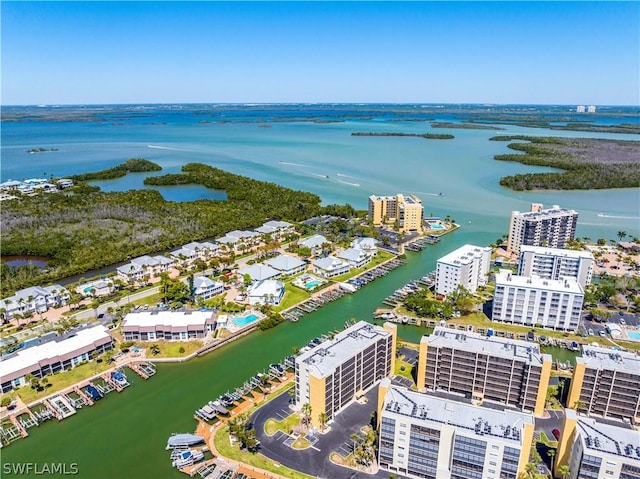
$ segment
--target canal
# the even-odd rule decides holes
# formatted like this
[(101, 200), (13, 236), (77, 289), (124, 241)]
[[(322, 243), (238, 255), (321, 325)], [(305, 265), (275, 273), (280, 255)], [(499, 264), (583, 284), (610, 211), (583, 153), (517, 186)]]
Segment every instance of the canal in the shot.
[[(440, 244), (429, 246), (421, 253), (408, 253), (407, 264), (352, 295), (347, 295), (294, 323), (285, 323), (271, 330), (255, 332), (205, 356), (182, 364), (160, 364), (156, 375), (146, 382), (131, 373), (132, 386), (120, 394), (113, 392), (107, 398), (59, 423), (51, 421), (29, 431), (31, 437), (19, 440), (2, 450), (3, 469), (8, 464), (22, 462), (54, 463), (76, 464), (81, 478), (100, 479), (185, 477), (172, 468), (165, 446), (168, 436), (174, 432), (192, 432), (195, 428), (194, 411), (210, 400), (242, 384), (246, 378), (291, 354), (294, 347), (301, 347), (311, 339), (331, 330), (342, 328), (346, 320), (353, 318), (371, 321), (373, 312), (389, 294), (413, 279), (417, 279), (434, 269), (437, 258), (466, 243), (487, 244), (494, 240), (493, 234), (482, 235), (459, 230), (442, 238)], [(416, 343), (422, 334), (417, 327), (400, 326), (399, 338)]]

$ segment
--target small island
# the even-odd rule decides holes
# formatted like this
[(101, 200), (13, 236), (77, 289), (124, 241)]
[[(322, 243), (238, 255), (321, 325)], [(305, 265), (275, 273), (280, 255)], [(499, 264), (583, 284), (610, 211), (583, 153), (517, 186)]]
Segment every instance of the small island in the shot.
[(442, 128), (461, 129), (484, 130), (504, 130), (504, 128), (499, 127), (490, 125), (464, 122), (466, 123), (440, 122), (432, 122), (431, 125), (432, 128)]
[(500, 178), (501, 185), (517, 191), (539, 189), (578, 190), (620, 188), (640, 188), (640, 165), (638, 161), (639, 141), (633, 141), (585, 138), (530, 137), (519, 135), (491, 137), (490, 141), (508, 141), (519, 140), (527, 143), (509, 143), (508, 148), (525, 154), (504, 154), (493, 156), (498, 161), (513, 161), (528, 165), (554, 167), (565, 171), (559, 172), (517, 174)]
[(454, 139), (454, 136), (449, 134), (438, 134), (426, 133), (420, 134), (412, 133), (390, 132), (354, 132), (350, 135), (355, 136), (365, 136), (388, 137), (418, 137), (428, 139), (437, 139), (439, 140)]
[(38, 148), (32, 148), (28, 150), (25, 151), (30, 154), (49, 152), (52, 152), (59, 151), (58, 148), (46, 148), (40, 147)]
[(162, 168), (157, 164), (145, 159), (139, 158), (134, 158), (126, 161), (122, 164), (112, 168), (84, 174), (74, 175), (70, 177), (73, 181), (80, 182), (106, 180), (122, 177), (129, 173), (138, 172), (149, 172), (162, 170)]

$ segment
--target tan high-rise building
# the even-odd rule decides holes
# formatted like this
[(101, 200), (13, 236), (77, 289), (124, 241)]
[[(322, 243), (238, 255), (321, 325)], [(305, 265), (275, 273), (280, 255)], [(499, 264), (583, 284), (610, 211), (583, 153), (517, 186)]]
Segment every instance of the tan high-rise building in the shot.
[(295, 381), (296, 402), (299, 407), (307, 403), (312, 407), (312, 424), (319, 426), (319, 413), (325, 413), (329, 421), (353, 400), (383, 378), (388, 377), (394, 370), (397, 335), (396, 326), (391, 323), (385, 323), (383, 327), (373, 325), (364, 321), (360, 321), (334, 337), (314, 348), (299, 355), (295, 361)]
[(524, 411), (530, 411), (539, 416), (543, 414), (552, 363), (551, 355), (541, 353), (538, 345), (524, 341), (493, 337), (488, 337), (472, 332), (463, 332), (437, 326), (431, 335), (423, 337), (420, 344), (417, 379), (417, 386), (420, 391), (444, 391), (463, 395), (479, 402), (488, 401), (514, 406)]
[(571, 385), (567, 400), (567, 405), (587, 414), (629, 420), (633, 423), (640, 423), (640, 356), (632, 352), (619, 351), (601, 347), (582, 345), (582, 355), (576, 359)]
[(377, 226), (397, 223), (399, 232), (405, 233), (412, 232), (422, 232), (422, 222), (424, 209), (421, 201), (417, 196), (413, 195), (405, 196), (401, 194), (393, 196), (381, 196), (373, 195), (369, 197), (369, 217), (373, 224)]

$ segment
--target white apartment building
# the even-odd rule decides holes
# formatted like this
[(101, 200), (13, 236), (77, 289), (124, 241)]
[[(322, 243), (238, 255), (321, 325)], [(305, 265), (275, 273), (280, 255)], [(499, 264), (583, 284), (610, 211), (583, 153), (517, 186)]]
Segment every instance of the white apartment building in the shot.
[(520, 249), (520, 256), (518, 262), (518, 275), (523, 276), (538, 276), (542, 278), (558, 280), (562, 278), (572, 278), (579, 282), (583, 288), (590, 284), (592, 279), (595, 259), (591, 252), (524, 245)]
[(570, 210), (554, 205), (549, 209), (543, 209), (543, 204), (533, 203), (530, 212), (512, 211), (507, 245), (509, 250), (519, 254), (521, 245), (544, 246), (556, 248), (565, 248), (568, 242), (574, 239), (578, 216), (576, 210)]
[(534, 432), (534, 420), (531, 414), (505, 409), (492, 409), (454, 400), (416, 392), (397, 386), (392, 386), (390, 379), (383, 379), (380, 384), (378, 403), (378, 417), (380, 422), (379, 461), (380, 468), (407, 477), (421, 479), (516, 479), (519, 473), (524, 471), (528, 460)]
[(595, 419), (577, 415), (573, 409), (566, 409), (556, 457), (556, 473), (561, 465), (568, 465), (570, 471), (566, 479), (635, 479), (640, 478), (640, 433), (631, 426), (624, 423), (616, 424), (599, 422)]
[(566, 279), (558, 280), (546, 279), (535, 276), (528, 277), (515, 275), (510, 270), (500, 270), (496, 277), (496, 284), (493, 303), (492, 321), (499, 321), (530, 326), (540, 325), (546, 327), (568, 331), (575, 331), (578, 327), (584, 299), (584, 292), (580, 284), (575, 279)]
[(471, 245), (467, 244), (442, 257), (437, 261), (436, 274), (436, 293), (446, 295), (451, 293), (461, 286), (472, 292), (476, 291), (478, 286), (486, 284), (490, 264), (491, 248)]

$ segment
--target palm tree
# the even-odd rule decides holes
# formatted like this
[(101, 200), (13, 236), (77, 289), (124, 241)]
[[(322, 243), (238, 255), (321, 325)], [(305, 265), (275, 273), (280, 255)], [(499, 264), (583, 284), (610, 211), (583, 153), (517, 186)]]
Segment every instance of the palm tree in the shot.
[(621, 241), (627, 236), (627, 233), (624, 231), (618, 231), (617, 234), (618, 239)]
[(310, 404), (308, 403), (304, 403), (301, 408), (301, 412), (303, 415), (303, 421), (308, 428), (308, 426), (311, 418), (312, 408)]
[(151, 353), (155, 356), (157, 356), (159, 353), (160, 355), (160, 348), (158, 344), (152, 344), (149, 349)]
[(563, 479), (566, 479), (570, 473), (571, 471), (568, 465), (567, 464), (563, 464), (558, 467), (558, 473), (561, 474)]
[(556, 454), (556, 449), (551, 448), (547, 450), (547, 454), (550, 460), (551, 468), (553, 469), (554, 462), (554, 458)]
[[(7, 310), (11, 309), (10, 308), (9, 306), (14, 302), (12, 300), (7, 298), (7, 299), (4, 300), (4, 302), (6, 306)], [(7, 311), (7, 319), (11, 319), (12, 314), (11, 316)]]
[(574, 403), (573, 407), (576, 411), (580, 411), (585, 407), (585, 403), (579, 400), (578, 400)]
[(526, 464), (525, 469), (529, 477), (534, 477), (534, 476), (536, 469), (536, 464), (532, 462), (530, 462)]
[(321, 431), (323, 431), (325, 430), (328, 419), (328, 417), (326, 413), (325, 412), (321, 412), (318, 416), (318, 419)]
[(353, 450), (355, 453), (357, 446), (361, 439), (359, 435), (355, 432), (350, 434), (350, 438), (353, 442)]

